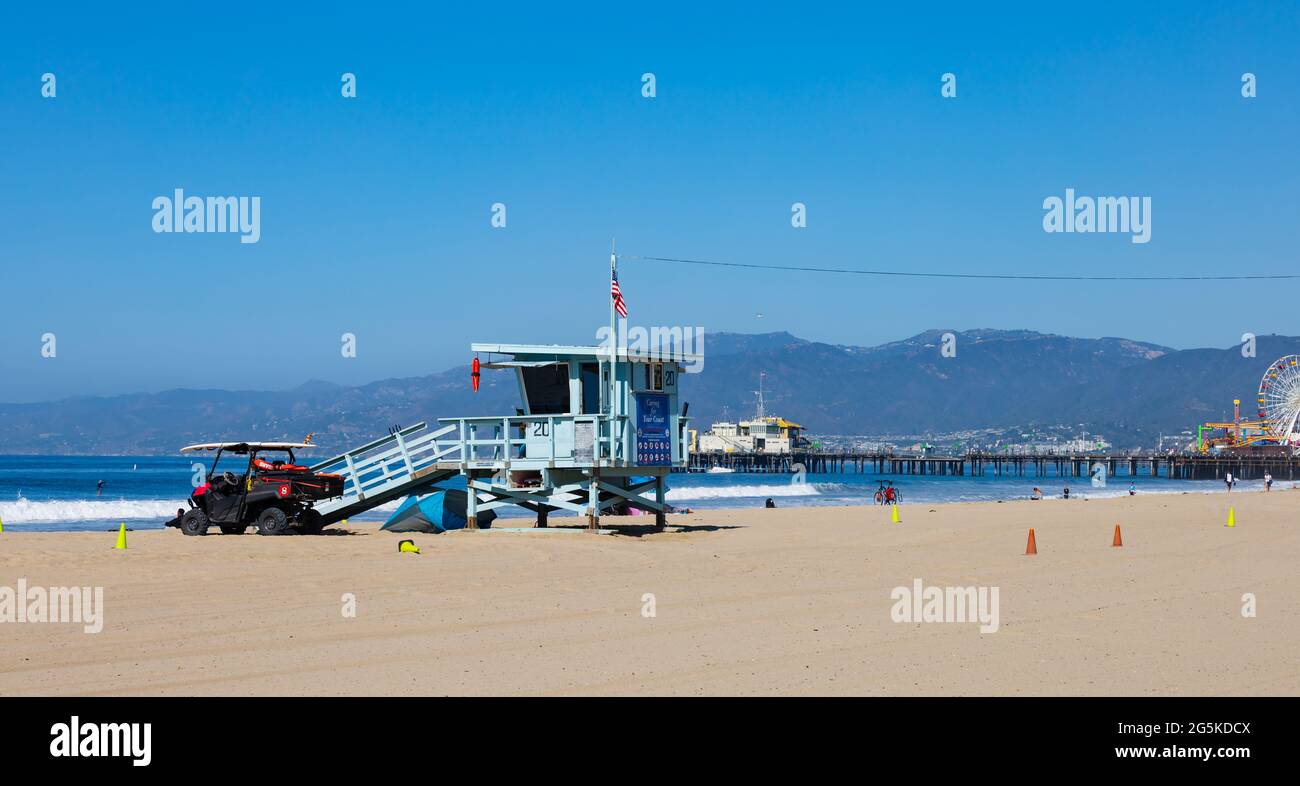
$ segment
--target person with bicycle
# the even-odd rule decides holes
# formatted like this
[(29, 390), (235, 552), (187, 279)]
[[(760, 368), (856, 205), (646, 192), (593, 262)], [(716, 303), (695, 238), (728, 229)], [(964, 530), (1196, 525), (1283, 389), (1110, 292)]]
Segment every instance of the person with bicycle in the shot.
[(893, 485), (892, 480), (878, 481), (878, 489), (874, 496), (874, 501), (879, 505), (891, 505), (897, 503), (900, 497), (899, 493)]

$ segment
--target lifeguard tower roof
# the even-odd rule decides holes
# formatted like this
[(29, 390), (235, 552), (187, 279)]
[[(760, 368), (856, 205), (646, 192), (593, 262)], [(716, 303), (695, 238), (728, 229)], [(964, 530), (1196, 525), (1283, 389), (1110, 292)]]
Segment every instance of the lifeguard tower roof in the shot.
[[(572, 358), (589, 358), (593, 360), (608, 360), (611, 354), (610, 348), (598, 346), (509, 344), (503, 343), (472, 343), (471, 350), (476, 353), (500, 354), (542, 363), (561, 361)], [(686, 352), (675, 348), (646, 350), (645, 352), (629, 351), (628, 346), (617, 347), (616, 360), (626, 362), (631, 358), (658, 362), (669, 361), (687, 365), (697, 365), (703, 361), (703, 354)], [(505, 363), (490, 360), (485, 367), (506, 367)]]

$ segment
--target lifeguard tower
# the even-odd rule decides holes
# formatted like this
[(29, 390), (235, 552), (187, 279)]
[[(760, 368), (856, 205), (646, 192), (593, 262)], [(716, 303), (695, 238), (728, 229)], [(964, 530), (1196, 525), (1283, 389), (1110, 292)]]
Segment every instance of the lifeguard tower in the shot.
[[(635, 509), (654, 514), (657, 526), (665, 523), (665, 477), (675, 468), (686, 468), (689, 456), (687, 405), (679, 401), (679, 380), (685, 370), (698, 368), (703, 358), (678, 346), (629, 350), (611, 313), (611, 333), (604, 346), (580, 346), (473, 343), (475, 390), (480, 369), (515, 374), (522, 402), (513, 415), (438, 418), (439, 428), (430, 430), (423, 422), (311, 467), (318, 472), (332, 472), (345, 476), (343, 496), (316, 505), (326, 524), (406, 495), (428, 493), (456, 474), (467, 476), (467, 529), (477, 529), (478, 513), (514, 504), (536, 513), (538, 527), (546, 527), (549, 512), (563, 510), (586, 516), (589, 529), (596, 530), (603, 511)], [(641, 495), (653, 491), (653, 499)]]

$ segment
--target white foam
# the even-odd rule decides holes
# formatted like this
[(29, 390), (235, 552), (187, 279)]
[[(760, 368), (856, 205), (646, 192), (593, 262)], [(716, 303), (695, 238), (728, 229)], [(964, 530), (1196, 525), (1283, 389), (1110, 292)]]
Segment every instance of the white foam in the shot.
[(821, 494), (814, 484), (804, 483), (789, 483), (785, 484), (739, 485), (712, 487), (693, 487), (670, 489), (665, 496), (669, 500), (690, 500), (751, 497), (800, 497), (817, 496)]
[(6, 524), (41, 523), (108, 520), (132, 520), (151, 519), (163, 521), (173, 518), (177, 510), (186, 507), (184, 501), (155, 499), (143, 500), (99, 499), (34, 501), (20, 497), (15, 502), (0, 501), (0, 519)]

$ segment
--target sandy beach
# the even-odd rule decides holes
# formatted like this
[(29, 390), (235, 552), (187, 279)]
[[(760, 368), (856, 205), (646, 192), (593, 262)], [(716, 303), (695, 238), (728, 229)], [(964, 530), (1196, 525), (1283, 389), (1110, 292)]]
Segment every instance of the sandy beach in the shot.
[[(423, 554), (398, 554), (398, 536), (358, 524), (332, 536), (187, 538), (175, 531), (132, 531), (127, 551), (113, 551), (113, 533), (26, 533), (13, 526), (0, 535), (0, 585), (103, 586), (104, 630), (87, 635), (78, 624), (3, 623), (0, 695), (370, 695), (516, 694), (755, 695), (1300, 695), (1300, 492), (1150, 495), (1115, 499), (904, 506), (896, 525), (885, 508), (799, 508), (705, 511), (670, 518), (675, 532), (653, 533), (638, 518), (604, 519), (631, 534), (465, 532), (413, 536)], [(976, 622), (895, 623), (891, 590), (919, 579), (927, 586), (998, 587), (999, 630), (982, 634)], [(1244, 593), (1256, 595), (1257, 617), (1242, 616)], [(1038, 556), (1023, 555), (1030, 527), (1036, 530)], [(1110, 545), (1116, 523), (1122, 525), (1123, 548)], [(345, 594), (355, 595), (355, 617), (345, 616)], [(644, 616), (646, 592), (654, 595), (654, 617)], [(1236, 527), (1224, 527), (1230, 503), (1236, 510)]]

